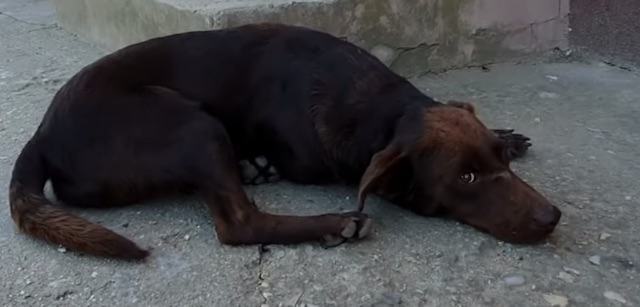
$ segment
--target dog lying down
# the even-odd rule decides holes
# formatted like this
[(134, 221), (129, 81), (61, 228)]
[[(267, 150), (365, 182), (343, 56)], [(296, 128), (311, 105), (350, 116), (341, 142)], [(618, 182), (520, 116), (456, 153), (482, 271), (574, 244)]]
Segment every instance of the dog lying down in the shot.
[[(20, 230), (32, 236), (87, 254), (128, 259), (144, 259), (149, 253), (119, 234), (69, 213), (45, 198), (42, 187), (49, 179), (58, 198), (66, 205), (99, 208), (121, 206), (177, 193), (197, 193), (209, 207), (219, 242), (226, 244), (283, 244), (318, 241), (330, 246), (366, 237), (372, 226), (371, 220), (362, 210), (366, 196), (373, 193), (425, 217), (439, 215), (457, 219), (507, 242), (536, 243), (552, 232), (561, 215), (559, 210), (509, 169), (509, 161), (524, 154), (530, 145), (529, 139), (510, 130), (490, 130), (479, 121), (471, 104), (458, 102), (441, 103), (425, 95), (364, 50), (325, 33), (299, 27), (261, 23), (222, 30), (184, 33), (153, 39), (121, 49), (83, 68), (58, 91), (37, 130), (16, 161), (10, 186), (10, 214)], [(274, 175), (301, 184), (325, 184), (339, 182), (358, 186), (359, 211), (312, 216), (276, 215), (263, 212), (245, 194), (239, 160), (251, 161), (257, 167), (255, 177), (243, 179), (250, 183), (272, 180)], [(256, 162), (263, 155), (267, 161)]]

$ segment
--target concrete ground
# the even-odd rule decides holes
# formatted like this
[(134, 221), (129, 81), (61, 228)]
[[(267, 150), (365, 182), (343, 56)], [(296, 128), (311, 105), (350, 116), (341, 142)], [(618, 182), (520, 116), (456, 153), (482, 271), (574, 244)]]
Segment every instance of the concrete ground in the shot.
[[(56, 90), (76, 71), (105, 53), (56, 27), (48, 2), (0, 0), (0, 187), (0, 199), (6, 200), (0, 211), (0, 305), (5, 306), (306, 306), (567, 306), (639, 306), (640, 216), (640, 120), (640, 74), (595, 62), (557, 62), (540, 60), (534, 63), (494, 65), (487, 71), (472, 69), (422, 77), (414, 80), (420, 88), (436, 97), (475, 100), (481, 117), (494, 127), (512, 127), (532, 137), (535, 146), (527, 157), (513, 165), (516, 171), (555, 202), (564, 213), (560, 226), (545, 245), (517, 246), (503, 243), (456, 222), (419, 217), (378, 200), (371, 201), (366, 210), (376, 219), (375, 230), (367, 241), (325, 250), (314, 244), (294, 246), (269, 246), (265, 252), (256, 247), (229, 247), (218, 244), (205, 208), (198, 199), (176, 199), (113, 210), (72, 210), (119, 232), (154, 250), (146, 264), (134, 264), (77, 255), (18, 234), (9, 216), (6, 193), (13, 161), (36, 127)], [(309, 214), (355, 209), (355, 190), (336, 186), (299, 186), (281, 183), (249, 189), (261, 207), (273, 212)]]

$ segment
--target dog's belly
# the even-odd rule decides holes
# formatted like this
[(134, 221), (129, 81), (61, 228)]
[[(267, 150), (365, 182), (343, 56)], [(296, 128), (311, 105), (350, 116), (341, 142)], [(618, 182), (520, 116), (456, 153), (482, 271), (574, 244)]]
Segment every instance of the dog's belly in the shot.
[(329, 166), (323, 149), (320, 143), (308, 121), (298, 119), (285, 122), (281, 122), (272, 124), (264, 125), (253, 131), (258, 131), (255, 136), (255, 141), (251, 142), (254, 146), (251, 151), (255, 153), (255, 158), (262, 155), (267, 160), (269, 165), (274, 167), (278, 175), (283, 179), (298, 183), (309, 184), (314, 184), (329, 183), (335, 179), (334, 173)]
[(275, 146), (270, 146), (267, 150), (265, 156), (268, 161), (275, 169), (281, 178), (298, 183), (309, 184), (319, 184), (332, 182), (335, 178), (331, 169), (324, 160), (320, 154), (321, 150), (316, 147), (317, 152), (313, 152), (309, 147), (293, 147), (280, 144)]

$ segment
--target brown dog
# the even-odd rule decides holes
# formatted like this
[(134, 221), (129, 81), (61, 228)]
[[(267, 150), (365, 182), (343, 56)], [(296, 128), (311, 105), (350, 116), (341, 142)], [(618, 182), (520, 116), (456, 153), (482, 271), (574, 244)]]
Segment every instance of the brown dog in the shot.
[(265, 156), (283, 178), (299, 183), (320, 184), (339, 181), (349, 184), (360, 183), (359, 194), (361, 209), (367, 193), (375, 193), (422, 215), (445, 214), (511, 242), (536, 242), (553, 231), (561, 212), (509, 169), (510, 160), (524, 153), (529, 145), (527, 138), (509, 131), (487, 129), (476, 117), (470, 104), (461, 103), (442, 104), (424, 95), (405, 79), (397, 75), (364, 50), (325, 33), (282, 25), (252, 25), (224, 30), (186, 33), (154, 39), (119, 50), (82, 69), (58, 91), (39, 128), (17, 159), (10, 187), (11, 215), (21, 231), (84, 253), (130, 259), (144, 258), (148, 253), (126, 238), (54, 206), (43, 196), (43, 185), (50, 179), (57, 197), (67, 205), (95, 207), (121, 206), (172, 193), (199, 193), (210, 208), (219, 240), (227, 244), (292, 243), (316, 240), (332, 245), (367, 236), (372, 220), (361, 212), (300, 217), (268, 214), (260, 211), (245, 194), (237, 161)]

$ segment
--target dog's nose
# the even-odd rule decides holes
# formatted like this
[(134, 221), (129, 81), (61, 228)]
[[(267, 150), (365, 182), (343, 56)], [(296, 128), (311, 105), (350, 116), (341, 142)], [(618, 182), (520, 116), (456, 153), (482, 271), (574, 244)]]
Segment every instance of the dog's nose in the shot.
[(560, 219), (561, 215), (561, 211), (556, 207), (552, 205), (548, 208), (540, 209), (535, 212), (533, 217), (535, 221), (539, 226), (551, 228), (555, 227)]

